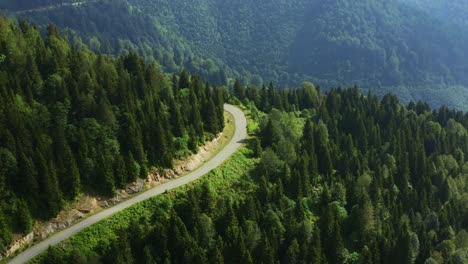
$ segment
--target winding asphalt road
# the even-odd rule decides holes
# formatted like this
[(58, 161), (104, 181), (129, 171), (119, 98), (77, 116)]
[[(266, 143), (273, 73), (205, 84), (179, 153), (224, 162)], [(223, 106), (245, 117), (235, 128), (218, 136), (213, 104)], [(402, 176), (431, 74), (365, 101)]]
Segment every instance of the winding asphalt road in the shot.
[(10, 261), (9, 263), (26, 263), (47, 249), (51, 245), (55, 245), (79, 232), (84, 229), (97, 223), (104, 219), (113, 215), (137, 203), (161, 194), (167, 190), (171, 190), (179, 187), (198, 179), (223, 163), (228, 158), (238, 150), (247, 137), (247, 124), (246, 117), (240, 109), (231, 105), (225, 105), (224, 108), (234, 116), (235, 122), (235, 133), (232, 139), (225, 148), (221, 150), (218, 154), (198, 169), (183, 177), (178, 178), (172, 181), (157, 186), (139, 195), (98, 213), (66, 229), (65, 229), (45, 240), (24, 251)]

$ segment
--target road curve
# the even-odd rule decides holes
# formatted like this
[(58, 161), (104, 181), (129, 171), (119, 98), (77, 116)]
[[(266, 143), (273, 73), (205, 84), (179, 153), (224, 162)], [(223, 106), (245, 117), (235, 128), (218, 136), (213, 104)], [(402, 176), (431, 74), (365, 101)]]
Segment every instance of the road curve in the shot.
[(178, 178), (172, 181), (157, 186), (149, 190), (119, 204), (93, 215), (74, 225), (55, 234), (49, 238), (27, 249), (11, 260), (9, 263), (26, 263), (47, 249), (51, 245), (55, 245), (81, 231), (86, 228), (95, 224), (137, 203), (158, 195), (163, 193), (167, 190), (171, 190), (180, 187), (201, 177), (220, 165), (228, 158), (237, 151), (247, 137), (247, 122), (245, 116), (241, 110), (234, 106), (225, 104), (224, 109), (232, 114), (235, 120), (235, 133), (232, 139), (224, 149), (198, 169), (183, 177)]

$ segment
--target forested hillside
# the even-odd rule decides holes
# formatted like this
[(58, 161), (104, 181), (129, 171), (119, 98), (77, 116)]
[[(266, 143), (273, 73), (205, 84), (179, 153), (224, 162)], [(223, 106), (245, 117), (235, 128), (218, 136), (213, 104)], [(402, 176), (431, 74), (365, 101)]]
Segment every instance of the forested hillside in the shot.
[[(463, 25), (464, 17), (445, 19), (451, 12), (440, 12), (442, 4), (424, 5), (425, 0), (334, 0), (326, 1), (312, 0), (231, 1), (223, 0), (122, 0), (60, 1), (4, 0), (0, 6), (2, 13), (33, 20), (37, 25), (0, 17), (0, 252), (11, 243), (14, 233), (29, 233), (35, 220), (48, 220), (83, 192), (111, 196), (116, 190), (140, 177), (146, 177), (150, 168), (170, 168), (174, 159), (190, 155), (206, 140), (214, 137), (224, 127), (223, 104), (225, 99), (242, 106), (249, 117), (248, 127), (251, 137), (236, 155), (199, 181), (136, 205), (88, 229), (60, 245), (49, 249), (38, 261), (48, 263), (376, 263), (466, 264), (468, 260), (468, 113), (437, 105), (446, 104), (468, 111), (468, 32)], [(231, 83), (233, 93), (227, 94), (224, 88), (210, 86)], [(462, 1), (455, 1), (452, 6), (461, 14)], [(303, 79), (319, 83), (325, 90)], [(389, 90), (399, 95), (385, 95)], [(286, 85), (298, 86), (289, 90)]]
[[(72, 45), (80, 47), (86, 44), (93, 51), (109, 54), (125, 55), (132, 51), (136, 51), (145, 58), (146, 62), (160, 64), (165, 72), (180, 72), (184, 67), (192, 73), (196, 72), (204, 79), (209, 80), (214, 84), (227, 84), (227, 76), (238, 76), (236, 72), (232, 70), (214, 56), (208, 54), (200, 55), (200, 49), (190, 43), (177, 31), (170, 25), (178, 26), (174, 23), (163, 23), (165, 18), (156, 18), (144, 10), (150, 7), (131, 5), (126, 1), (119, 0), (115, 1), (106, 0), (102, 1), (84, 1), (82, 5), (76, 6), (65, 5), (49, 9), (17, 14), (18, 18), (26, 18), (38, 24), (43, 28), (51, 21), (64, 30)], [(158, 6), (158, 11), (163, 6)], [(160, 10), (164, 12), (171, 10)]]
[[(245, 108), (250, 117), (249, 130), (256, 136), (248, 143), (250, 150), (241, 151), (234, 158), (192, 187), (161, 196), (135, 208), (131, 212), (140, 212), (140, 219), (134, 219), (135, 213), (127, 212), (99, 225), (58, 247), (51, 248), (42, 259), (42, 263), (93, 262), (104, 263), (389, 263), (465, 263), (468, 259), (468, 163), (465, 158), (468, 151), (468, 114), (446, 109), (432, 110), (426, 103), (420, 102), (403, 106), (395, 96), (388, 95), (380, 100), (374, 96), (364, 96), (356, 89), (336, 89), (322, 96), (312, 83), (304, 83), (300, 89), (276, 91), (272, 85), (259, 90), (246, 88), (237, 82), (233, 93), (246, 104)], [(105, 238), (96, 238), (95, 233), (106, 234)]]
[[(443, 94), (436, 95), (430, 92), (438, 85), (447, 86), (468, 83), (466, 73), (468, 68), (465, 44), (468, 40), (468, 29), (461, 33), (453, 29), (452, 25), (437, 19), (408, 5), (401, 4), (397, 1), (316, 1), (307, 16), (308, 18), (291, 51), (290, 62), (292, 72), (309, 73), (325, 82), (337, 83), (334, 86), (351, 81), (355, 84), (372, 88), (378, 93), (391, 91), (392, 87), (404, 87), (410, 95), (397, 90), (397, 94), (406, 101), (412, 98), (423, 99), (433, 104), (438, 100), (442, 100)], [(451, 105), (465, 105), (468, 90), (462, 89), (465, 101), (458, 102), (456, 97), (449, 100)], [(432, 96), (424, 96), (425, 91)], [(447, 93), (451, 92), (442, 88)]]
[[(68, 34), (71, 42), (82, 46), (81, 40), (93, 50), (115, 54), (127, 54), (129, 50), (136, 50), (149, 61), (157, 61), (168, 71), (177, 71), (184, 67), (217, 84), (224, 84), (230, 78), (238, 78), (253, 84), (260, 85), (264, 82), (273, 81), (282, 86), (296, 86), (304, 80), (311, 80), (327, 88), (358, 85), (362, 90), (373, 89), (378, 95), (394, 92), (405, 102), (422, 99), (437, 107), (443, 104), (467, 110), (468, 90), (468, 57), (465, 46), (468, 41), (468, 32), (465, 25), (466, 13), (461, 0), (447, 5), (437, 1), (414, 0), (400, 1), (367, 0), (363, 1), (307, 1), (303, 0), (245, 1), (203, 0), (191, 1), (171, 0), (101, 0), (96, 1), (78, 1), (86, 4), (15, 14), (20, 18), (25, 17), (43, 26), (52, 21), (64, 28), (69, 28)], [(17, 6), (16, 1), (7, 0), (5, 6)], [(25, 0), (25, 8), (31, 5)]]
[(190, 77), (185, 71), (179, 76), (167, 77), (155, 65), (147, 64), (134, 53), (115, 59), (108, 56), (98, 55), (86, 49), (77, 49), (70, 46), (53, 24), (48, 27), (46, 39), (42, 38), (38, 29), (23, 22), (18, 26), (11, 20), (0, 17), (0, 252), (11, 242), (13, 232), (24, 233), (30, 232), (34, 219), (46, 220), (56, 215), (68, 201), (72, 201), (78, 194), (85, 191), (102, 195), (112, 195), (115, 190), (133, 181), (138, 177), (147, 177), (149, 167), (171, 168), (173, 159), (184, 157), (196, 150), (206, 140), (212, 138), (222, 130), (224, 125), (223, 107), (224, 97), (222, 90), (203, 83), (199, 77)]
[(406, 3), (415, 7), (425, 12), (429, 15), (445, 23), (449, 22), (454, 27), (458, 27), (466, 29), (468, 25), (468, 2), (465, 0), (441, 1), (421, 0), (400, 0), (401, 2)]

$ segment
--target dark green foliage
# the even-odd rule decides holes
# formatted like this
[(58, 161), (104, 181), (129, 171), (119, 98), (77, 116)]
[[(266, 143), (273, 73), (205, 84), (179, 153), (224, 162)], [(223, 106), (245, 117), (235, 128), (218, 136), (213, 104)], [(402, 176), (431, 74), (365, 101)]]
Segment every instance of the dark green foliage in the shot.
[(58, 248), (49, 246), (43, 261), (44, 263), (57, 264), (63, 264), (68, 263), (63, 255), (63, 254)]
[(255, 137), (252, 141), (252, 148), (253, 152), (256, 157), (260, 157), (262, 153), (262, 148), (260, 139), (257, 137)]
[(9, 245), (13, 237), (10, 230), (9, 229), (2, 213), (0, 211), (0, 247), (3, 248)]
[(240, 81), (241, 80), (236, 80), (234, 84), (233, 91), (234, 96), (235, 96), (239, 99), (244, 99), (245, 95), (245, 89)]
[(86, 263), (86, 259), (82, 253), (76, 249), (73, 249), (71, 255), (69, 263), (72, 264), (82, 264)]
[[(298, 90), (270, 91), (273, 109), (268, 111), (268, 118), (262, 121), (259, 142), (247, 145), (261, 154), (256, 168), (222, 191), (212, 187), (217, 178), (206, 178), (203, 183), (171, 196), (173, 206), (153, 215), (153, 222), (140, 223), (140, 231), (134, 234), (134, 228), (127, 229), (122, 237), (130, 240), (131, 256), (138, 263), (150, 258), (159, 263), (209, 262), (214, 263), (423, 263), (436, 259), (444, 263), (462, 260), (467, 249), (465, 226), (468, 212), (465, 207), (467, 190), (468, 165), (461, 154), (468, 152), (467, 114), (442, 108), (438, 112), (422, 106), (417, 113), (415, 103), (405, 108), (394, 96), (389, 95), (380, 100), (373, 96), (363, 97), (356, 88), (334, 90), (325, 95), (316, 94), (316, 98), (308, 101), (320, 100), (323, 105), (295, 102), (294, 94), (311, 93), (310, 86), (308, 91)], [(124, 250), (116, 241), (113, 246), (106, 250), (95, 249), (98, 254), (108, 257), (119, 256)], [(291, 112), (277, 110), (276, 107), (295, 110)], [(254, 101), (250, 97), (248, 92), (245, 99)], [(266, 149), (260, 152), (262, 144)]]
[(29, 233), (32, 229), (33, 225), (33, 220), (27, 204), (26, 202), (22, 201), (21, 200), (18, 204), (18, 209), (17, 207), (18, 213), (18, 217), (17, 221), (18, 227), (21, 232), (25, 234)]
[[(38, 29), (22, 21), (19, 27), (11, 20), (0, 17), (0, 54), (6, 54), (0, 66), (0, 252), (10, 241), (12, 232), (27, 233), (32, 229), (33, 219), (41, 218), (45, 220), (56, 216), (66, 202), (75, 199), (79, 193), (85, 191), (108, 195), (112, 195), (118, 187), (122, 187), (140, 177), (146, 177), (150, 166), (170, 168), (175, 157), (181, 158), (191, 153), (187, 145), (175, 146), (178, 140), (194, 142), (193, 151), (210, 135), (218, 134), (223, 128), (224, 98), (219, 96), (218, 90), (200, 82), (196, 85), (190, 80), (201, 80), (197, 77), (189, 77), (186, 71), (181, 78), (189, 89), (174, 90), (167, 77), (153, 65), (145, 63), (135, 52), (116, 59), (93, 53), (85, 48), (71, 48), (54, 25), (48, 25), (47, 39), (43, 40)], [(50, 252), (51, 260), (55, 253)]]
[[(166, 70), (179, 72), (181, 64), (192, 72), (206, 66), (209, 79), (225, 80), (225, 70), (212, 69), (219, 63), (210, 60), (200, 63), (187, 43), (220, 57), (237, 67), (242, 67), (248, 57), (250, 70), (264, 69), (264, 75), (285, 83), (291, 81), (290, 70), (307, 75), (311, 71), (320, 82), (337, 85), (351, 81), (375, 87), (426, 84), (434, 85), (466, 83), (463, 46), (439, 22), (435, 28), (428, 28), (425, 15), (392, 1), (295, 1), (281, 17), (305, 17), (308, 22), (291, 23), (275, 18), (279, 2), (255, 3), (255, 8), (247, 8), (235, 1), (214, 5), (222, 15), (220, 20), (209, 20), (210, 5), (191, 4), (185, 1), (159, 2), (157, 6), (142, 0), (131, 3), (110, 1), (94, 2), (81, 8), (67, 6), (49, 11), (59, 23), (77, 29), (88, 38), (87, 32), (108, 32), (85, 40), (92, 49), (125, 54), (116, 60), (69, 46), (53, 25), (49, 26), (46, 42), (41, 39), (38, 30), (22, 22), (19, 28), (6, 19), (0, 22), (0, 111), (0, 247), (11, 241), (11, 222), (17, 219), (23, 232), (29, 228), (28, 208), (34, 217), (47, 218), (57, 213), (64, 201), (86, 187), (107, 194), (140, 176), (145, 177), (149, 166), (171, 166), (172, 158), (197, 149), (204, 139), (220, 132), (223, 124), (223, 89), (209, 87), (186, 71), (169, 79), (129, 50), (136, 49), (150, 61), (156, 58), (162, 62)], [(355, 88), (333, 90), (324, 95), (311, 83), (304, 83), (299, 89), (279, 90), (271, 83), (260, 88), (244, 87), (239, 79), (233, 85), (234, 94), (243, 102), (252, 102), (269, 116), (260, 123), (260, 132), (252, 145), (259, 166), (232, 187), (232, 193), (218, 193), (208, 182), (174, 198), (173, 205), (154, 209), (150, 219), (135, 221), (107, 246), (94, 249), (107, 263), (276, 263), (431, 263), (436, 260), (442, 263), (463, 263), (467, 248), (465, 229), (468, 225), (467, 196), (468, 166), (465, 156), (468, 151), (468, 114), (443, 107), (434, 111), (424, 102), (411, 103), (406, 107), (390, 94), (379, 99), (370, 92), (366, 98)], [(226, 37), (240, 34), (238, 24), (233, 19), (247, 22), (247, 28), (268, 25), (270, 34), (255, 30), (251, 36), (267, 54), (252, 48), (251, 39)], [(74, 252), (67, 257), (55, 248), (48, 250), (45, 263), (79, 262), (86, 258)], [(290, 63), (282, 63), (274, 53), (290, 45), (294, 47), (287, 58)], [(205, 43), (218, 37), (227, 40), (226, 48)], [(165, 26), (185, 37), (163, 35)], [(42, 12), (32, 12), (31, 16), (43, 22)], [(70, 37), (78, 48), (81, 41), (70, 32)], [(164, 39), (177, 40), (181, 47), (174, 47)], [(220, 36), (210, 36), (219, 27), (225, 29)], [(70, 14), (90, 19), (68, 20)], [(175, 19), (184, 27), (169, 27)], [(94, 15), (103, 10), (112, 17)], [(142, 10), (154, 12), (154, 16), (141, 14)], [(416, 98), (432, 95), (426, 90)], [(460, 106), (467, 107), (462, 93)], [(465, 32), (458, 35), (464, 44)], [(133, 44), (116, 39), (132, 39)], [(429, 60), (430, 54), (443, 54)], [(408, 29), (408, 25), (417, 30), (417, 34)], [(251, 14), (259, 8), (265, 12)]]

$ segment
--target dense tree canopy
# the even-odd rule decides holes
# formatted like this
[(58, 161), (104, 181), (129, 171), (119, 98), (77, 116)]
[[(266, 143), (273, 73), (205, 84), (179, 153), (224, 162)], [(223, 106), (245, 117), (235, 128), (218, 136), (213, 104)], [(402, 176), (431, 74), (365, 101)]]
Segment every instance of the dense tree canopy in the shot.
[[(198, 185), (172, 196), (163, 197), (156, 203), (164, 204), (163, 208), (119, 231), (119, 236), (110, 247), (96, 248), (94, 253), (82, 257), (90, 259), (97, 253), (102, 263), (372, 263), (466, 263), (468, 248), (468, 237), (466, 230), (468, 223), (468, 164), (464, 156), (468, 151), (468, 115), (445, 108), (433, 111), (426, 103), (418, 102), (403, 106), (394, 95), (388, 95), (380, 100), (372, 95), (364, 96), (355, 88), (333, 90), (323, 96), (311, 83), (306, 83), (300, 89), (276, 91), (273, 85), (259, 89), (245, 88), (239, 82), (235, 94), (245, 94), (241, 101), (245, 102), (253, 122), (260, 123), (259, 129), (254, 131), (261, 142), (252, 139), (249, 146), (259, 158), (249, 157), (257, 160), (255, 168), (244, 175), (234, 184), (218, 191), (209, 185), (217, 179), (206, 178)], [(44, 263), (57, 256), (53, 251), (43, 259)], [(64, 262), (71, 258), (59, 251)], [(262, 110), (269, 115), (259, 114)]]
[(150, 166), (170, 168), (173, 160), (196, 151), (205, 140), (212, 138), (223, 130), (223, 91), (203, 83), (199, 77), (182, 74), (180, 80), (176, 75), (171, 82), (154, 64), (145, 64), (142, 58), (132, 52), (117, 59), (92, 53), (88, 50), (71, 47), (55, 26), (49, 25), (46, 38), (42, 38), (38, 29), (21, 21), (18, 27), (12, 20), (0, 18), (0, 53), (3, 58), (0, 62), (0, 251), (10, 242), (12, 232), (30, 232), (33, 218), (48, 219), (55, 216), (67, 201), (73, 200), (80, 192), (85, 191), (108, 195), (139, 177), (146, 177)]
[[(221, 85), (231, 76), (239, 77), (232, 85), (232, 102), (242, 102), (249, 113), (249, 127), (252, 138), (243, 165), (254, 167), (218, 193), (211, 178), (187, 188), (187, 192), (163, 195), (148, 215), (135, 217), (128, 227), (117, 227), (118, 236), (106, 238), (108, 244), (85, 251), (51, 247), (42, 261), (46, 263), (337, 263), (465, 263), (468, 255), (468, 160), (468, 114), (442, 106), (435, 111), (422, 100), (403, 105), (394, 94), (377, 97), (372, 94), (394, 87), (403, 99), (426, 98), (466, 108), (466, 66), (464, 46), (467, 34), (459, 28), (454, 31), (426, 14), (396, 1), (293, 1), (245, 2), (204, 0), (192, 1), (113, 1), (103, 0), (78, 6), (64, 5), (44, 10), (16, 14), (33, 18), (45, 30), (42, 38), (39, 27), (0, 18), (0, 250), (11, 242), (14, 233), (30, 232), (34, 219), (48, 219), (56, 215), (66, 203), (84, 191), (108, 195), (139, 177), (145, 177), (150, 166), (171, 167), (173, 159), (193, 153), (203, 141), (219, 133), (223, 127), (223, 90), (204, 83), (203, 78)], [(324, 93), (311, 82), (305, 82), (296, 89), (278, 89), (273, 83), (265, 84), (262, 77), (284, 84), (308, 78), (332, 85), (355, 82), (372, 88), (366, 97), (357, 88), (335, 89)], [(55, 26), (47, 24), (51, 18), (63, 27), (69, 27), (64, 38)], [(27, 1), (17, 1), (27, 9), (51, 3), (45, 0), (26, 7)], [(121, 54), (118, 58), (93, 53), (87, 48), (106, 53)], [(163, 74), (158, 66), (169, 72), (180, 72), (180, 76)], [(454, 88), (450, 90), (430, 89), (426, 86)], [(202, 78), (189, 74), (199, 70)]]

